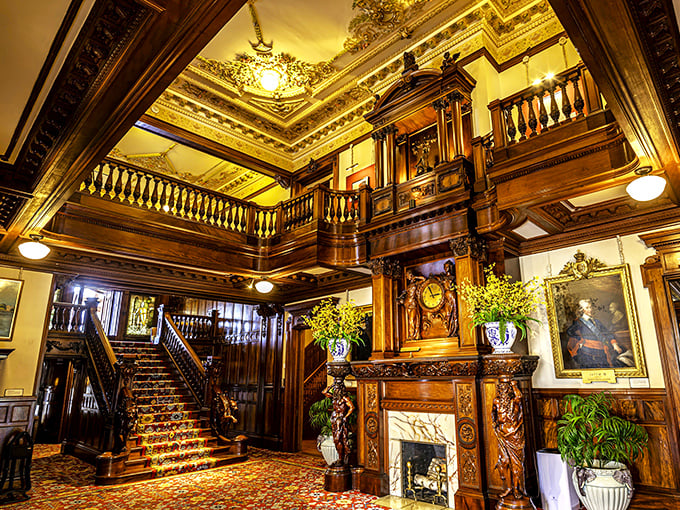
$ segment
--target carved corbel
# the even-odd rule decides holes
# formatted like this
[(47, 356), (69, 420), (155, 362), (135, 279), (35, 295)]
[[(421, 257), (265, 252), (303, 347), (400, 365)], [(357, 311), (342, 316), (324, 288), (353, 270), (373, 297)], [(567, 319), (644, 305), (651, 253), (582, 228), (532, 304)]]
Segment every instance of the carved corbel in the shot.
[(484, 259), (486, 255), (486, 245), (484, 241), (470, 234), (466, 236), (457, 238), (449, 241), (450, 248), (455, 256), (458, 257), (470, 256), (477, 259)]
[(402, 268), (399, 262), (389, 258), (383, 257), (374, 260), (370, 262), (370, 266), (373, 275), (380, 275), (390, 277), (394, 279), (401, 277), (402, 273)]

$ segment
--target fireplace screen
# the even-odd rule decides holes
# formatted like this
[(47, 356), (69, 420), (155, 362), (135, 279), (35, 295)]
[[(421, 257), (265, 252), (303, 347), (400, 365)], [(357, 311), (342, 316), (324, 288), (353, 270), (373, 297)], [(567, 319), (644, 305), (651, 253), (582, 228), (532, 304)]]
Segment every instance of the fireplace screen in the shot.
[(404, 497), (446, 507), (448, 506), (448, 492), (446, 460), (446, 446), (442, 444), (436, 444), (416, 442), (401, 441), (402, 473), (402, 493)]

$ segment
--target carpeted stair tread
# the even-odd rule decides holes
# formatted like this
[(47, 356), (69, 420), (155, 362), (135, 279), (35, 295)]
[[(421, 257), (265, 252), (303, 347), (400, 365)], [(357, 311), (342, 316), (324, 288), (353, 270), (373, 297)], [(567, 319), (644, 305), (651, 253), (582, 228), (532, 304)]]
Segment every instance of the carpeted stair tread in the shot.
[(186, 411), (198, 411), (198, 406), (191, 402), (179, 402), (157, 403), (146, 404), (138, 401), (137, 404), (137, 409), (139, 414), (155, 414)]
[(151, 466), (155, 477), (169, 476), (172, 475), (214, 468), (219, 464), (219, 459), (209, 457), (207, 458), (186, 462), (182, 462), (160, 466)]
[(211, 433), (211, 429), (201, 428), (194, 428), (192, 429), (174, 430), (143, 433), (138, 433), (138, 442), (140, 445), (153, 444), (159, 443), (165, 441), (171, 441), (186, 440), (209, 436)]
[(215, 449), (210, 447), (205, 447), (188, 450), (179, 450), (170, 452), (151, 455), (146, 455), (150, 462), (149, 467), (161, 466), (171, 464), (175, 464), (181, 462), (190, 462), (211, 457)]
[(138, 424), (163, 423), (182, 422), (191, 420), (196, 422), (200, 417), (200, 411), (195, 409), (194, 410), (182, 411), (173, 411), (149, 414), (140, 414), (138, 420)]
[(179, 395), (177, 394), (161, 395), (150, 394), (152, 395), (142, 395), (136, 396), (137, 404), (143, 406), (167, 404), (188, 403), (194, 403), (192, 399), (189, 395)]
[(141, 446), (142, 450), (142, 454), (150, 456), (165, 453), (180, 451), (185, 451), (200, 448), (205, 448), (211, 439), (208, 437), (198, 437), (196, 438), (173, 441), (167, 441), (155, 443), (148, 443)]
[(199, 420), (180, 420), (182, 421), (160, 422), (141, 424), (136, 425), (138, 433), (146, 433), (170, 431), (186, 430), (198, 428)]

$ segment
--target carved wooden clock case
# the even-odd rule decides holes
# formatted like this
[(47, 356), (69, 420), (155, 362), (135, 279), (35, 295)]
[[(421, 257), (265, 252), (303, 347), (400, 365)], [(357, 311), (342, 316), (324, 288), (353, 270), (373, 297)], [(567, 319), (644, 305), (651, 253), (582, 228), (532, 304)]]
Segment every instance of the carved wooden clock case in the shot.
[[(405, 328), (401, 348), (402, 352), (417, 352), (417, 356), (440, 355), (452, 354), (452, 347), (458, 345), (458, 306), (455, 285), (454, 263), (446, 260), (444, 272), (436, 272), (426, 277), (421, 275), (417, 269), (408, 269), (405, 273), (405, 289), (399, 299), (402, 309)], [(427, 265), (432, 269), (441, 268), (441, 261)]]

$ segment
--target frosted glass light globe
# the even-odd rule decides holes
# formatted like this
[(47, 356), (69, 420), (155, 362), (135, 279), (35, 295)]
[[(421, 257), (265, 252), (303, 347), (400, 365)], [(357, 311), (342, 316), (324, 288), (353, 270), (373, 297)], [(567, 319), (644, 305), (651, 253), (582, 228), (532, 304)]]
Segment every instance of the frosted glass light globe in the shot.
[(49, 247), (39, 242), (42, 237), (40, 236), (30, 236), (34, 240), (25, 242), (19, 245), (19, 250), (22, 256), (26, 258), (34, 260), (38, 260), (43, 258), (47, 256), (51, 250)]
[(626, 192), (634, 199), (638, 201), (648, 201), (657, 198), (665, 190), (666, 180), (662, 177), (654, 175), (644, 175), (634, 180), (627, 185)]
[(270, 281), (266, 280), (262, 279), (264, 280), (259, 280), (255, 282), (255, 287), (258, 292), (266, 294), (272, 291), (274, 286)]

